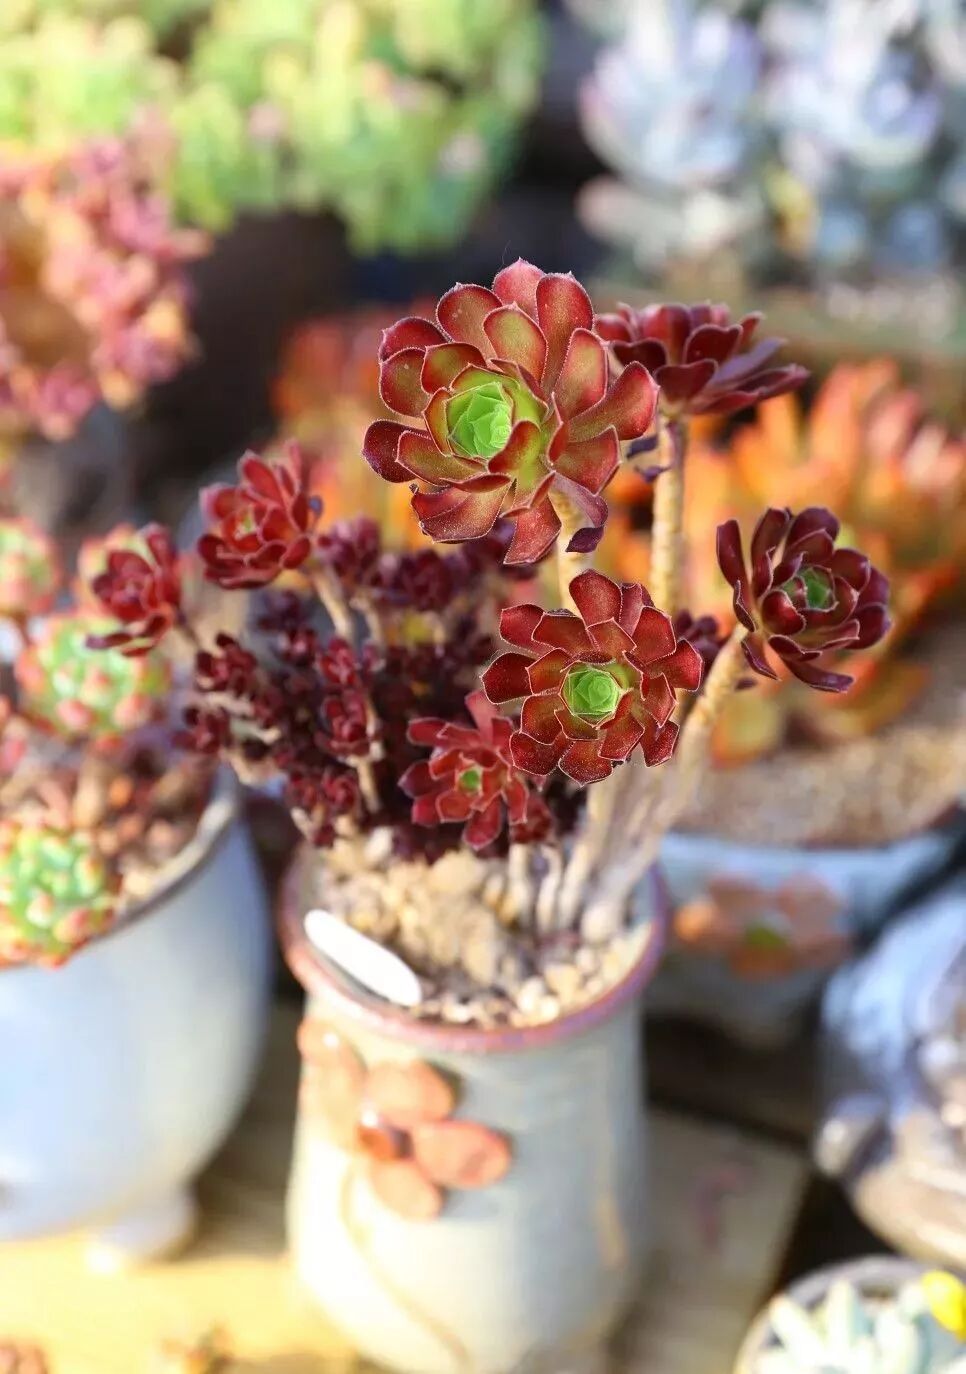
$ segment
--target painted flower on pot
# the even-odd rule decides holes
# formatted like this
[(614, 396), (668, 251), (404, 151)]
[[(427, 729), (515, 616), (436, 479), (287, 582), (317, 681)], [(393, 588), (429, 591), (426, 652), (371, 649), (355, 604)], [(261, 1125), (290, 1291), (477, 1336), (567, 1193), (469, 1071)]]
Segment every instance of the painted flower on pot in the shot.
[(734, 973), (746, 979), (765, 979), (786, 976), (802, 968), (827, 968), (842, 962), (850, 953), (851, 940), (840, 924), (843, 907), (841, 899), (822, 882), (805, 874), (792, 875), (776, 888), (769, 888), (732, 874), (716, 874), (708, 880), (705, 894), (678, 908), (674, 921), (674, 935), (679, 944), (695, 952), (725, 959)]
[(53, 605), (61, 585), (61, 567), (58, 552), (51, 538), (30, 519), (24, 517), (0, 519), (0, 616), (20, 620), (45, 612)]
[(22, 697), (22, 712), (67, 739), (93, 738), (106, 741), (121, 736), (159, 717), (165, 707), (171, 679), (169, 664), (155, 655), (127, 656), (121, 650), (96, 648), (116, 625), (113, 621), (80, 609), (46, 618), (14, 666)]
[(775, 366), (771, 360), (784, 341), (776, 338), (752, 341), (762, 315), (753, 313), (733, 322), (728, 306), (708, 303), (689, 307), (675, 304), (653, 305), (638, 309), (621, 304), (616, 312), (597, 316), (595, 323), (596, 332), (610, 343), (615, 357), (622, 365), (642, 364), (660, 387), (659, 404), (663, 415), (671, 419), (695, 415), (727, 415), (802, 386), (809, 373), (798, 365)]
[(465, 823), (461, 838), (475, 850), (485, 849), (508, 826), (511, 842), (520, 843), (548, 836), (553, 828), (553, 819), (546, 803), (534, 788), (533, 779), (514, 765), (511, 753), (512, 724), (498, 713), (482, 692), (473, 692), (465, 701), (474, 725), (429, 718), (414, 720), (407, 731), (410, 743), (432, 747), (430, 759), (413, 764), (400, 779), (400, 788), (413, 798), (412, 822), (432, 828), (446, 822)]
[(109, 537), (103, 551), (104, 567), (92, 580), (91, 587), (104, 612), (119, 621), (121, 627), (96, 639), (97, 647), (117, 648), (126, 656), (139, 657), (155, 648), (180, 615), (181, 587), (177, 554), (169, 532), (153, 523), (117, 547)]
[(44, 824), (0, 818), (0, 964), (27, 962), (56, 966), (111, 924), (116, 912), (116, 896), (121, 881), (98, 850), (92, 836), (79, 830), (69, 834)]
[(880, 641), (889, 628), (887, 579), (858, 550), (834, 547), (840, 523), (828, 510), (814, 506), (797, 514), (771, 507), (757, 523), (750, 544), (750, 573), (744, 557), (738, 521), (728, 520), (718, 528), (718, 560), (722, 573), (732, 587), (735, 617), (748, 632), (741, 646), (752, 670), (771, 679), (778, 677), (764, 653), (766, 644), (795, 676), (810, 686), (828, 692), (844, 692), (853, 682), (852, 676), (823, 669), (819, 660), (830, 651), (868, 648)]
[(311, 1119), (317, 1120), (333, 1143), (360, 1159), (373, 1192), (388, 1209), (411, 1221), (430, 1221), (442, 1211), (447, 1190), (488, 1188), (504, 1177), (511, 1163), (511, 1148), (505, 1136), (476, 1123), (455, 1118), (456, 1094), (452, 1084), (425, 1061), (379, 1063), (367, 1068), (354, 1048), (322, 1020), (310, 1017), (301, 1024), (297, 1041), (306, 1067), (301, 1103)]
[(641, 438), (652, 424), (657, 391), (646, 369), (635, 361), (613, 378), (586, 291), (571, 275), (547, 274), (521, 259), (495, 276), (492, 288), (457, 284), (438, 301), (435, 320), (408, 317), (385, 331), (380, 352), (382, 399), (393, 412), (422, 421), (421, 427), (376, 420), (367, 431), (364, 453), (371, 466), (388, 481), (420, 483), (411, 503), (424, 531), (438, 541), (457, 542), (485, 536), (502, 515), (514, 526), (507, 563), (532, 563), (546, 555), (567, 522), (569, 549), (589, 551), (598, 543), (608, 511), (600, 495), (618, 468), (622, 442)]
[(677, 690), (695, 692), (704, 674), (701, 654), (688, 642), (677, 638), (670, 618), (654, 606), (645, 588), (636, 584), (617, 584), (598, 572), (587, 571), (570, 581), (570, 593), (579, 613), (562, 610), (545, 612), (533, 604), (507, 607), (501, 615), (501, 635), (516, 649), (498, 657), (481, 677), (488, 698), (497, 705), (522, 699), (520, 723), (511, 740), (511, 757), (518, 768), (543, 777), (556, 767), (580, 785), (601, 780), (639, 748), (648, 766), (665, 762), (673, 754), (679, 729), (672, 719)]
[(309, 494), (307, 466), (298, 445), (291, 441), (277, 459), (271, 463), (248, 451), (238, 463), (238, 485), (217, 484), (202, 491), (202, 509), (209, 525), (196, 546), (209, 580), (226, 589), (248, 589), (266, 586), (286, 571), (300, 567), (310, 556), (315, 528), (322, 504)]

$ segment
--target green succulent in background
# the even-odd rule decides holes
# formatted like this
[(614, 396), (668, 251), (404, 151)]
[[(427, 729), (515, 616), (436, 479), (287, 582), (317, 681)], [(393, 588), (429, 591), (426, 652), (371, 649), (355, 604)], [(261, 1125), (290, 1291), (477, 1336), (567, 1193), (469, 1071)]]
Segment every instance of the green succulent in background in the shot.
[(82, 831), (66, 833), (43, 823), (7, 819), (0, 822), (0, 964), (27, 962), (58, 965), (113, 922), (117, 906), (118, 876), (98, 850), (92, 836)]
[[(15, 0), (0, 22), (12, 35), (0, 46), (0, 137), (48, 145), (87, 133), (118, 133), (146, 110), (159, 111), (176, 136), (172, 191), (180, 218), (221, 231), (242, 211), (268, 212), (283, 207), (330, 211), (343, 218), (356, 249), (415, 251), (457, 239), (510, 159), (521, 122), (537, 99), (543, 44), (536, 0), (287, 0), (282, 4), (256, 0), (151, 0)], [(185, 28), (189, 49), (179, 65), (160, 55), (157, 39), (180, 19), (198, 20)]]
[(98, 21), (104, 21), (127, 15), (140, 17), (156, 34), (165, 35), (185, 21), (200, 15), (210, 7), (211, 0), (4, 0), (3, 13), (0, 17), (0, 32), (17, 30), (36, 23), (48, 14), (71, 15)]
[(23, 712), (68, 739), (111, 740), (152, 722), (162, 711), (170, 689), (170, 668), (157, 653), (128, 658), (118, 649), (93, 649), (87, 641), (93, 636), (106, 634), (117, 627), (112, 620), (86, 611), (75, 611), (49, 617), (17, 660), (15, 672), (21, 691)]
[(101, 26), (82, 18), (53, 14), (41, 18), (36, 27), (11, 33), (0, 42), (0, 140), (11, 140), (46, 149), (63, 150), (85, 136), (118, 134), (128, 129), (145, 106), (166, 107), (177, 89), (178, 71), (174, 64), (157, 54), (148, 24), (134, 17), (122, 17)]

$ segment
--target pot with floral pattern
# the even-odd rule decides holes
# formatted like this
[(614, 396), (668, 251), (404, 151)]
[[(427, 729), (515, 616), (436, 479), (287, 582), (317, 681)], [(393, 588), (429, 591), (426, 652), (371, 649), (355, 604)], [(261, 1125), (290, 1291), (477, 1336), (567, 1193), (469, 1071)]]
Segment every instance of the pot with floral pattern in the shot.
[(290, 1240), (300, 1278), (361, 1353), (405, 1374), (553, 1374), (595, 1348), (628, 1305), (640, 1280), (649, 1231), (639, 1005), (663, 946), (665, 915), (657, 881), (650, 887), (653, 919), (644, 952), (626, 976), (595, 1002), (545, 1025), (490, 1030), (420, 1020), (361, 990), (317, 955), (303, 932), (300, 865), (295, 866), (283, 900), (279, 927), (288, 962), (308, 992), (307, 1012), (299, 1033), (303, 1078), (288, 1210)]

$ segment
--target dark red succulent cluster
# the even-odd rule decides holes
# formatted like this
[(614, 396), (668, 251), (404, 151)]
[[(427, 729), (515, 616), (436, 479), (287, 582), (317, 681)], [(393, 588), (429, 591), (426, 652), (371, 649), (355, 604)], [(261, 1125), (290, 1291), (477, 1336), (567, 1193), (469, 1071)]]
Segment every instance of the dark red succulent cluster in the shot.
[(641, 364), (653, 376), (660, 389), (659, 401), (662, 412), (670, 418), (703, 414), (727, 415), (801, 386), (808, 377), (807, 370), (797, 365), (773, 366), (772, 359), (784, 341), (775, 337), (752, 341), (762, 315), (753, 312), (733, 322), (727, 305), (705, 303), (691, 307), (675, 304), (651, 305), (639, 310), (621, 303), (616, 313), (598, 315), (594, 324), (600, 336), (610, 342), (616, 360), (626, 366)]
[(425, 532), (440, 542), (461, 542), (487, 535), (502, 515), (514, 528), (506, 562), (531, 564), (546, 555), (561, 532), (561, 509), (571, 525), (570, 549), (588, 551), (598, 542), (608, 510), (600, 495), (619, 465), (622, 441), (639, 440), (652, 424), (657, 390), (645, 368), (634, 362), (613, 376), (604, 343), (595, 331), (592, 303), (581, 285), (570, 275), (546, 274), (522, 259), (497, 274), (491, 287), (458, 284), (439, 300), (434, 320), (408, 317), (385, 331), (380, 352), (382, 401), (394, 412), (421, 422), (417, 425), (378, 420), (368, 428), (363, 452), (373, 468), (388, 481), (419, 483), (412, 504)]
[(886, 634), (890, 624), (887, 612), (888, 581), (865, 556), (852, 548), (835, 548), (840, 523), (827, 509), (811, 507), (794, 516), (791, 511), (770, 508), (757, 523), (750, 543), (750, 565), (745, 561), (738, 522), (730, 519), (718, 528), (718, 560), (723, 574), (732, 587), (735, 616), (749, 632), (742, 645), (750, 666), (762, 676), (778, 677), (765, 656), (766, 644), (798, 679), (822, 691), (842, 692), (852, 684), (852, 676), (823, 668), (820, 661), (825, 653), (872, 647)]
[(407, 736), (413, 745), (431, 748), (430, 758), (413, 764), (400, 779), (400, 788), (413, 799), (412, 821), (419, 826), (432, 827), (450, 823), (463, 823), (462, 839), (477, 851), (490, 847), (506, 826), (511, 842), (533, 842), (547, 837), (554, 828), (552, 814), (530, 775), (516, 767), (511, 756), (512, 723), (497, 712), (481, 691), (469, 694), (465, 703), (473, 724), (437, 718), (420, 718), (411, 723)]
[(299, 447), (292, 441), (278, 459), (269, 463), (251, 451), (238, 462), (238, 485), (217, 484), (202, 491), (201, 503), (208, 525), (197, 546), (208, 579), (229, 590), (267, 586), (286, 571), (302, 566), (312, 553), (315, 529), (321, 510), (320, 502), (309, 493), (307, 466)]
[(129, 656), (144, 655), (154, 648), (179, 618), (181, 606), (181, 584), (177, 553), (169, 532), (160, 525), (150, 524), (139, 533), (145, 553), (129, 548), (107, 549), (105, 570), (93, 578), (92, 589), (105, 610), (119, 621), (120, 629), (91, 640), (93, 645), (106, 648), (116, 647)]
[(500, 629), (504, 639), (522, 651), (500, 655), (483, 675), (483, 686), (492, 703), (502, 704), (522, 699), (520, 725), (510, 744), (515, 766), (542, 777), (557, 767), (579, 785), (600, 781), (639, 747), (648, 766), (665, 762), (674, 751), (678, 728), (672, 718), (677, 690), (697, 691), (704, 671), (701, 656), (688, 641), (678, 641), (670, 618), (654, 606), (646, 590), (638, 584), (617, 584), (598, 572), (588, 571), (573, 579), (569, 590), (579, 614), (563, 611), (545, 612), (535, 605), (518, 605), (503, 610)]

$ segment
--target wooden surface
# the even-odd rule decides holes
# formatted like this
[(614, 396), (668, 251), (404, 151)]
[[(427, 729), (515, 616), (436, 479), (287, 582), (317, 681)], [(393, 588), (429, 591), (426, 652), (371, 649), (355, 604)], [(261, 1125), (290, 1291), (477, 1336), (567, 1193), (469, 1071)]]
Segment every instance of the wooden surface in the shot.
[[(149, 1374), (158, 1343), (168, 1337), (193, 1337), (215, 1324), (225, 1327), (237, 1360), (232, 1369), (267, 1374), (347, 1374), (358, 1369), (345, 1345), (302, 1296), (284, 1254), (283, 1204), (297, 1072), (293, 1038), (298, 1012), (287, 1005), (276, 1010), (265, 1070), (244, 1121), (200, 1186), (204, 1222), (196, 1241), (180, 1260), (116, 1278), (95, 1277), (82, 1266), (80, 1240), (47, 1241), (0, 1248), (0, 1337), (34, 1341), (45, 1347), (53, 1374)], [(654, 1115), (654, 1196), (658, 1214), (654, 1258), (638, 1312), (617, 1339), (603, 1366), (611, 1374), (726, 1374), (745, 1327), (777, 1275), (807, 1182), (807, 1167), (802, 1153), (660, 1109)]]

